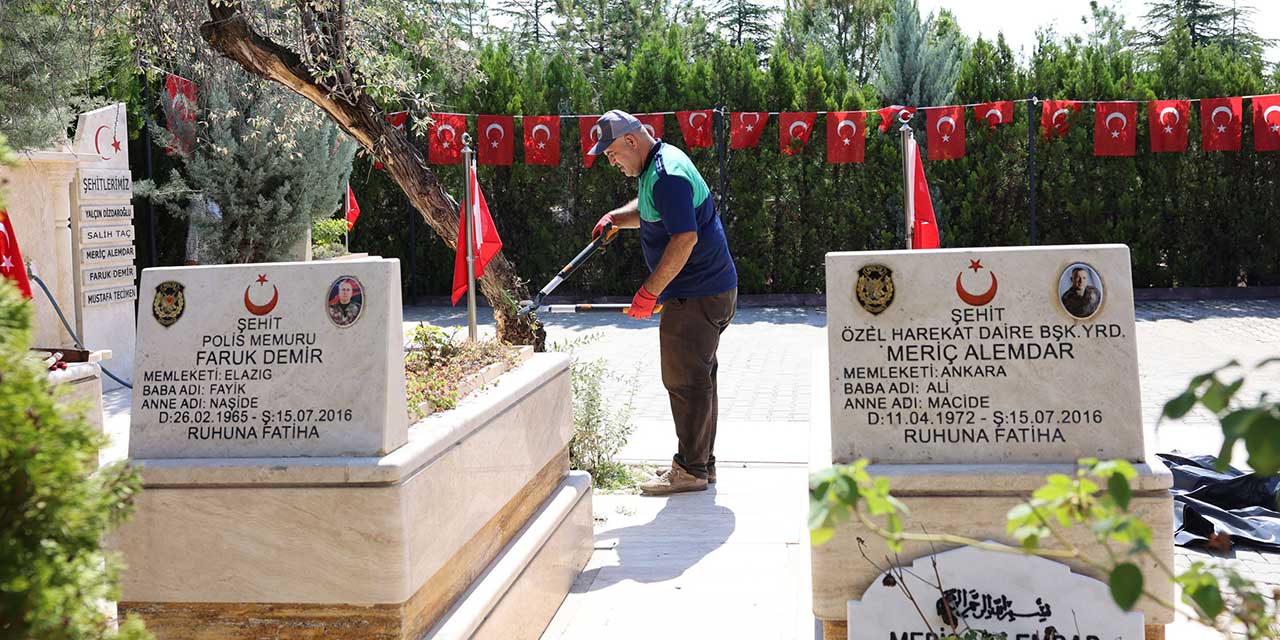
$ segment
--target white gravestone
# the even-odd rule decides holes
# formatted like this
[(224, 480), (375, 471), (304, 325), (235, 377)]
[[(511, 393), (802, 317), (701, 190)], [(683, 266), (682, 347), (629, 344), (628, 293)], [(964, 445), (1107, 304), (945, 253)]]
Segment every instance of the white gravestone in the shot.
[(866, 457), (874, 463), (1002, 463), (1073, 462), (1082, 457), (1142, 459), (1143, 448), (1129, 251), (1123, 244), (1080, 246), (834, 253), (827, 255), (832, 453), (838, 463)]
[(399, 261), (370, 258), (340, 262), (259, 264), (145, 269), (142, 276), (138, 346), (133, 394), (130, 456), (136, 458), (185, 458), (321, 456), (379, 456), (398, 448), (407, 441)]
[[(1071, 572), (1067, 566), (1038, 557), (966, 547), (934, 555), (917, 558), (911, 566), (882, 575), (865, 592), (861, 600), (848, 601), (849, 640), (933, 640), (955, 628), (961, 633), (969, 629), (994, 634), (1006, 633), (1007, 640), (1144, 640), (1144, 615), (1121, 610), (1114, 602), (1106, 583)], [(903, 587), (911, 592), (915, 604), (905, 595)]]
[[(75, 196), (73, 211), (78, 210), (80, 215), (72, 215), (73, 271), (81, 275), (76, 280), (78, 331), (87, 348), (111, 350), (112, 358), (106, 365), (126, 381), (132, 373), (136, 321), (134, 304), (137, 297), (133, 274), (135, 256), (132, 198), (132, 177), (129, 169), (128, 131), (125, 104), (115, 104), (79, 115), (73, 147), (76, 152), (95, 159), (81, 164), (72, 191)], [(116, 281), (104, 288), (103, 274)], [(104, 386), (111, 388), (116, 384), (104, 379)]]

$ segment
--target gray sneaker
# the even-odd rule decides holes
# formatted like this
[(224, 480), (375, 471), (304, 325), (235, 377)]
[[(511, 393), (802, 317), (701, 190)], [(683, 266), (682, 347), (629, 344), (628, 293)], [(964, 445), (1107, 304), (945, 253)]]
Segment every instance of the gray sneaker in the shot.
[(660, 475), (655, 479), (640, 485), (641, 492), (647, 495), (665, 495), (683, 492), (700, 491), (706, 490), (708, 486), (708, 480), (691, 475), (678, 465), (674, 465), (665, 473)]

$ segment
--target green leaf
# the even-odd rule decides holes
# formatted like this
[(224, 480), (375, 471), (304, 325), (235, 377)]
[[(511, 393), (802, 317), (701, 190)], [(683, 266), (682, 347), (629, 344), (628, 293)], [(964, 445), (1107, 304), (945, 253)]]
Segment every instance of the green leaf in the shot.
[(1220, 413), (1226, 409), (1235, 393), (1240, 389), (1243, 384), (1243, 379), (1238, 379), (1229, 385), (1223, 385), (1215, 378), (1203, 395), (1201, 399), (1202, 404), (1216, 414)]
[(1222, 417), (1220, 421), (1224, 436), (1234, 439), (1242, 437), (1246, 434), (1249, 428), (1256, 419), (1268, 414), (1267, 410), (1262, 408), (1244, 408), (1232, 412)]
[(1193, 391), (1188, 390), (1176, 397), (1166, 403), (1163, 410), (1163, 416), (1172, 419), (1179, 419), (1186, 415), (1196, 403), (1197, 398)]
[(1280, 471), (1280, 419), (1268, 414), (1257, 418), (1250, 427), (1245, 437), (1246, 448), (1249, 454), (1248, 463), (1259, 476), (1265, 476), (1272, 475)]
[(1116, 502), (1120, 509), (1127, 511), (1132, 495), (1132, 491), (1128, 481), (1123, 474), (1117, 473), (1110, 476), (1108, 483), (1108, 491), (1111, 496)]
[(818, 546), (826, 543), (834, 536), (835, 530), (834, 528), (826, 527), (822, 527), (818, 528), (810, 529), (811, 546)]
[(1110, 591), (1114, 601), (1123, 609), (1127, 611), (1131, 609), (1142, 593), (1143, 587), (1143, 576), (1141, 571), (1134, 563), (1120, 563), (1112, 571), (1109, 578)]
[(811, 530), (815, 530), (821, 528), (826, 524), (830, 511), (829, 507), (824, 502), (819, 502), (811, 501), (810, 506), (810, 510), (808, 520), (808, 525)]
[(1184, 596), (1192, 601), (1208, 618), (1216, 618), (1225, 608), (1219, 586), (1211, 576), (1205, 576), (1211, 579), (1197, 582), (1193, 585), (1184, 588)]

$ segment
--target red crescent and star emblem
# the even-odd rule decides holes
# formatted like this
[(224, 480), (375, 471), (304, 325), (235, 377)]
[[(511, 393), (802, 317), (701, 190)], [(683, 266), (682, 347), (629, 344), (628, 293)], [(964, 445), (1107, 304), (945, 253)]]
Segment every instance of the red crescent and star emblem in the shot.
[[(103, 130), (112, 129), (112, 127), (105, 125), (101, 125), (95, 132), (95, 150), (99, 155), (102, 160), (108, 160), (115, 156), (113, 152), (111, 156), (108, 156), (103, 153), (101, 141), (101, 134)], [(112, 135), (112, 140), (110, 147), (116, 152), (121, 151), (121, 144), (113, 130)]]
[[(963, 269), (957, 275), (955, 284), (956, 292), (959, 298), (968, 305), (977, 307), (986, 305), (993, 300), (997, 292), (998, 287), (998, 283), (995, 273), (989, 271), (990, 277), (990, 285), (987, 291), (976, 295), (965, 289), (962, 282)], [(980, 260), (970, 260), (970, 264), (967, 268), (972, 270), (976, 273), (980, 270), (986, 268), (981, 265)]]
[[(252, 302), (249, 292), (253, 285), (246, 286), (243, 298), (245, 308), (251, 313), (258, 316), (265, 315), (272, 312), (278, 303), (278, 289), (273, 285), (273, 294), (269, 302), (263, 305), (259, 305)], [(260, 286), (265, 285), (268, 281), (265, 274), (260, 274), (255, 282)]]

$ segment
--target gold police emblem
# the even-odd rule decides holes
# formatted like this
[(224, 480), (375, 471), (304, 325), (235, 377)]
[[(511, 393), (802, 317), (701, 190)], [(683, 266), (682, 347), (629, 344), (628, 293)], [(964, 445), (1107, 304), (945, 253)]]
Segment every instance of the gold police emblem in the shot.
[(174, 281), (166, 281), (157, 285), (152, 307), (153, 316), (159, 324), (167, 328), (176, 323), (182, 315), (185, 309), (184, 285)]
[(860, 305), (867, 311), (873, 314), (880, 314), (890, 306), (894, 298), (894, 287), (891, 268), (878, 264), (870, 264), (860, 268), (858, 272), (858, 279), (855, 286), (855, 296)]

